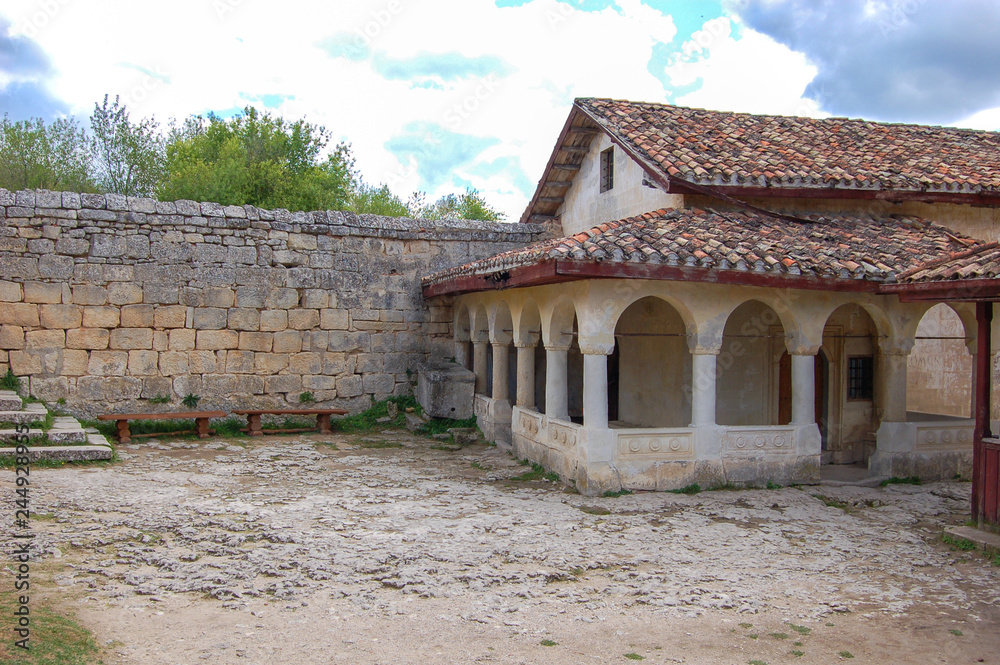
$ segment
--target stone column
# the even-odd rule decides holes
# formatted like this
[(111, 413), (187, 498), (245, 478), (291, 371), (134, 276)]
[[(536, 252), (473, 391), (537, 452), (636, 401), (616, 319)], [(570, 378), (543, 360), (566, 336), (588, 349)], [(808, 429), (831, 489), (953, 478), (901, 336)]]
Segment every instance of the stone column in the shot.
[(493, 363), (492, 398), (496, 400), (505, 401), (508, 399), (509, 356), (509, 345), (506, 343), (493, 343)]
[(562, 420), (569, 420), (568, 407), (567, 353), (570, 345), (546, 345), (546, 416)]
[(473, 341), (474, 353), (473, 370), (476, 376), (475, 387), (475, 393), (485, 395), (487, 391), (487, 346), (488, 342), (484, 340)]
[(791, 425), (808, 425), (816, 423), (815, 404), (815, 352), (811, 353), (807, 351), (795, 353), (791, 357), (792, 418)]
[(520, 407), (533, 410), (536, 408), (535, 399), (535, 352), (536, 344), (517, 343), (517, 387), (516, 404)]
[(588, 430), (601, 430), (608, 429), (608, 381), (607, 356), (614, 350), (614, 345), (581, 344), (581, 350), (584, 355), (584, 383), (583, 387), (584, 425)]
[(882, 422), (906, 422), (906, 393), (908, 356), (911, 349), (895, 347), (890, 349), (883, 350), (881, 354), (880, 372), (881, 376), (876, 377), (882, 388), (881, 392), (882, 404)]
[(707, 426), (714, 426), (716, 422), (716, 395), (717, 373), (717, 358), (719, 350), (697, 349), (693, 351), (692, 362), (692, 427)]

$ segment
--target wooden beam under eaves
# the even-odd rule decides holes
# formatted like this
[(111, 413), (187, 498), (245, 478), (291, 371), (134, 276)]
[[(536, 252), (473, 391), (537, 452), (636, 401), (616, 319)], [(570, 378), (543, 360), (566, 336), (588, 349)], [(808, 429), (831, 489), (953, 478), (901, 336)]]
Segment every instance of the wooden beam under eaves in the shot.
[(596, 135), (601, 132), (597, 127), (570, 126), (569, 131), (574, 133), (588, 135)]
[(543, 187), (552, 187), (556, 188), (563, 187), (567, 188), (572, 185), (572, 181), (558, 181), (548, 180), (544, 182)]
[(555, 164), (551, 166), (554, 169), (570, 171), (578, 171), (581, 169), (581, 165), (567, 164)]
[(533, 222), (542, 223), (554, 221), (558, 218), (552, 215), (548, 215), (535, 213), (529, 217), (529, 221)]
[(542, 203), (557, 204), (561, 203), (565, 200), (564, 197), (539, 197), (536, 202)]
[(575, 154), (587, 154), (590, 150), (590, 146), (566, 146), (564, 145), (559, 147), (559, 150)]

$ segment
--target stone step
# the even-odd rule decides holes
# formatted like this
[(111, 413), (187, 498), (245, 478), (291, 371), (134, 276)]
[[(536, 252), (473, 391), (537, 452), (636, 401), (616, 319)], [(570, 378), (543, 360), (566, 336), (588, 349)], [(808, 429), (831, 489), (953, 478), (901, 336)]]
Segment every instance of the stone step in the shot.
[(22, 424), (45, 420), (47, 413), (45, 406), (39, 403), (32, 403), (23, 406), (15, 410), (6, 410), (0, 409), (0, 423)]
[(23, 401), (15, 392), (6, 390), (0, 390), (0, 412), (7, 411), (21, 411), (23, 407)]

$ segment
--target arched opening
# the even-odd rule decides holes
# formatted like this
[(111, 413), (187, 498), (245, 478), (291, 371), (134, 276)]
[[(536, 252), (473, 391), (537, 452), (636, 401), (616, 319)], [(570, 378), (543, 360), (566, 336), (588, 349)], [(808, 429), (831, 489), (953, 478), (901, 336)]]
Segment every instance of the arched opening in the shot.
[(930, 308), (921, 319), (916, 330), (915, 343), (907, 361), (907, 420), (937, 419), (941, 416), (971, 418), (973, 360), (967, 346), (965, 328), (959, 315), (948, 305), (941, 303)]
[(866, 462), (875, 449), (875, 434), (879, 425), (876, 408), (878, 396), (879, 351), (877, 326), (868, 312), (857, 304), (840, 306), (828, 318), (825, 324), (820, 364), (825, 361), (826, 377), (821, 398), (817, 381), (817, 420), (823, 440), (823, 463), (846, 464)]
[(539, 308), (533, 300), (529, 300), (522, 307), (518, 322), (518, 334), (522, 344), (533, 344), (534, 346), (526, 351), (534, 354), (533, 364), (534, 376), (532, 388), (533, 392), (533, 404), (536, 411), (544, 414), (546, 369), (545, 354), (544, 346), (541, 342), (541, 320)]
[(615, 329), (615, 351), (609, 358), (609, 420), (622, 427), (687, 427), (691, 421), (691, 356), (687, 343), (685, 325), (679, 313), (668, 303), (656, 297), (645, 297), (631, 304), (621, 315)]
[(473, 348), (471, 338), (471, 314), (468, 307), (464, 303), (457, 306), (454, 325), (455, 329), (455, 334), (454, 336), (456, 345), (455, 358), (458, 363), (471, 371), (473, 368)]
[(494, 345), (505, 348), (507, 357), (505, 382), (507, 401), (513, 404), (517, 383), (517, 367), (513, 344), (513, 323), (510, 308), (506, 302), (500, 301), (496, 306), (493, 318), (491, 336), (491, 374), (491, 397), (500, 398), (492, 392), (493, 356), (497, 350)]
[(563, 353), (565, 370), (548, 362), (548, 355), (546, 363), (546, 379), (549, 372), (558, 372), (561, 376), (552, 376), (551, 380), (561, 383), (565, 391), (565, 413), (560, 413), (561, 405), (552, 406), (546, 396), (546, 414), (556, 417), (564, 417), (578, 424), (583, 422), (583, 356), (578, 343), (578, 323), (575, 309), (571, 301), (564, 299), (553, 310), (550, 320), (547, 343), (554, 350), (557, 360)]
[(471, 337), (473, 344), (473, 349), (471, 367), (476, 376), (476, 393), (487, 396), (491, 396), (492, 370), (492, 351), (489, 342), (489, 323), (486, 309), (482, 304), (473, 308), (471, 312)]
[(716, 409), (716, 422), (721, 425), (734, 426), (759, 426), (778, 425), (782, 415), (779, 410), (780, 359), (785, 351), (785, 330), (777, 313), (770, 307), (758, 301), (749, 301), (736, 308), (728, 318), (724, 331), (721, 350), (717, 360)]

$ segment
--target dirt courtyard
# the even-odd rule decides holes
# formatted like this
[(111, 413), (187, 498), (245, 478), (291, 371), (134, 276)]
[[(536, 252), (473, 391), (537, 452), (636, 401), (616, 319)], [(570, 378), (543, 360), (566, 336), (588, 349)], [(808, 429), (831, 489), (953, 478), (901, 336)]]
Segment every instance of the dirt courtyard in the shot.
[[(960, 552), (941, 542), (941, 528), (967, 519), (969, 483), (874, 488), (819, 486), (695, 494), (644, 493), (608, 498), (584, 497), (548, 479), (513, 480), (528, 470), (502, 450), (478, 444), (458, 451), (434, 449), (434, 441), (401, 432), (361, 435), (263, 437), (238, 447), (229, 440), (150, 442), (118, 448), (124, 462), (110, 467), (32, 469), (33, 526), (48, 594), (94, 632), (110, 663), (154, 665), (293, 663), (411, 664), (498, 663), (829, 663), (1000, 663), (1000, 569), (977, 552)], [(0, 490), (13, 496), (13, 472), (2, 471)]]

